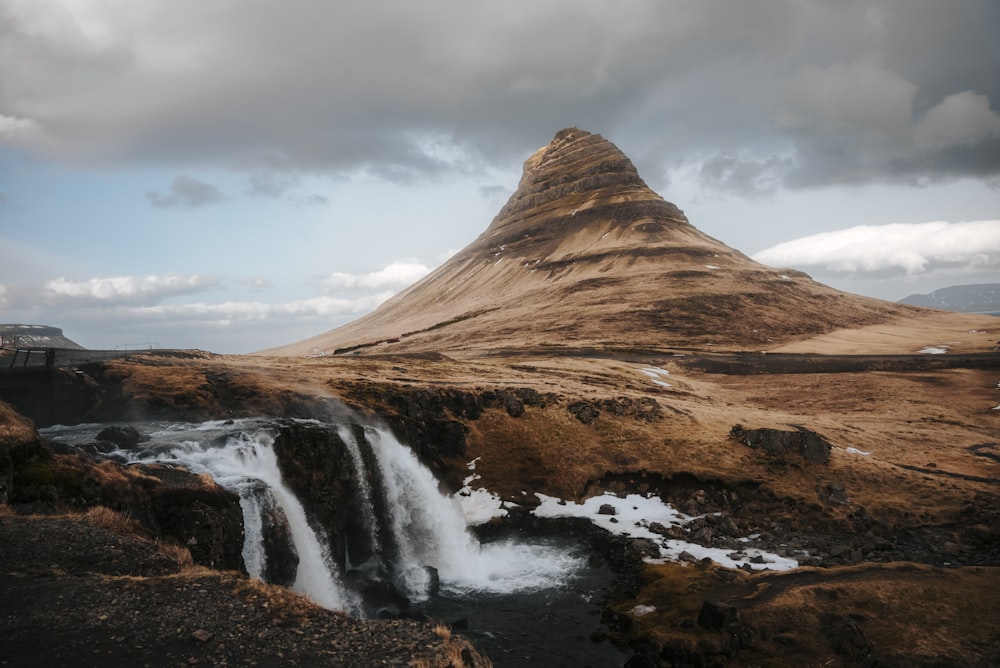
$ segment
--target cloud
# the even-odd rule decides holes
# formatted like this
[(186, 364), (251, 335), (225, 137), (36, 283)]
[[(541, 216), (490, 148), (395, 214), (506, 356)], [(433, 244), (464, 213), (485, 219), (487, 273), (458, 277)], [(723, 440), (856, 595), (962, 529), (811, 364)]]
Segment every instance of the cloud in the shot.
[(294, 203), (300, 206), (324, 206), (330, 203), (330, 199), (323, 195), (314, 193), (306, 196), (297, 196), (291, 199)]
[(153, 191), (146, 192), (146, 196), (152, 205), (159, 208), (169, 208), (173, 207), (194, 208), (223, 201), (228, 197), (214, 186), (189, 176), (181, 174), (174, 178), (166, 195)]
[[(995, 119), (1000, 99), (995, 63), (1000, 62), (1000, 5), (994, 0), (881, 0), (847, 3), (813, 0), (742, 3), (635, 0), (627, 8), (594, 0), (554, 0), (517, 12), (500, 3), (390, 0), (376, 4), (254, 1), (208, 5), (193, 0), (83, 3), (7, 2), (0, 23), (0, 61), (19, 63), (3, 72), (0, 127), (44, 132), (48, 142), (25, 143), (42, 155), (72, 160), (258, 172), (345, 174), (362, 171), (385, 179), (406, 180), (515, 164), (563, 127), (574, 125), (606, 135), (653, 173), (702, 168), (711, 187), (743, 192), (844, 183), (941, 181), (964, 176), (990, 178), (1000, 174)], [(166, 206), (206, 203), (172, 190), (149, 198)], [(250, 184), (254, 194), (274, 196), (285, 186), (265, 179)]]
[(76, 281), (59, 278), (48, 281), (43, 285), (43, 297), (50, 302), (73, 302), (79, 304), (98, 304), (113, 305), (120, 304), (157, 303), (167, 298), (201, 293), (220, 287), (221, 278), (198, 275), (167, 274), (166, 275), (122, 276), (94, 278), (82, 281)]
[(273, 285), (270, 279), (263, 277), (250, 277), (241, 279), (237, 282), (246, 285), (256, 290), (266, 290), (271, 289)]
[(396, 262), (376, 271), (362, 274), (355, 274), (340, 272), (334, 272), (320, 280), (320, 284), (326, 291), (346, 290), (359, 288), (364, 289), (374, 289), (388, 287), (405, 287), (415, 282), (431, 271), (428, 266), (420, 262), (414, 261), (401, 261)]
[(745, 158), (726, 153), (713, 156), (703, 162), (699, 171), (699, 177), (702, 185), (711, 189), (731, 192), (748, 197), (766, 196), (772, 194), (780, 187), (783, 177), (793, 166), (790, 158), (779, 156), (769, 156), (761, 159)]
[(164, 304), (149, 306), (129, 307), (121, 312), (137, 318), (161, 318), (173, 322), (209, 322), (220, 324), (294, 318), (301, 319), (329, 318), (368, 312), (393, 295), (393, 291), (384, 291), (379, 293), (350, 298), (323, 296), (278, 303), (269, 303), (250, 301), (234, 301), (219, 303)]
[(918, 147), (933, 149), (955, 146), (972, 145), (984, 140), (1000, 138), (1000, 114), (992, 109), (988, 98), (984, 95), (970, 91), (964, 91), (944, 98), (939, 104), (928, 111), (926, 115), (915, 127), (915, 142)]
[(250, 175), (248, 179), (248, 192), (250, 195), (274, 198), (279, 197), (286, 193), (288, 189), (294, 186), (299, 181), (296, 176), (288, 174), (277, 174), (273, 172), (259, 172)]
[(10, 116), (0, 114), (0, 142), (9, 141), (14, 144), (19, 141), (30, 140), (44, 135), (41, 125), (33, 119)]
[(809, 236), (782, 243), (754, 254), (753, 259), (774, 267), (792, 267), (808, 271), (813, 270), (839, 275), (905, 276), (910, 277), (945, 272), (955, 273), (1000, 271), (1000, 220), (982, 220), (955, 223), (935, 222), (873, 226), (859, 226)]

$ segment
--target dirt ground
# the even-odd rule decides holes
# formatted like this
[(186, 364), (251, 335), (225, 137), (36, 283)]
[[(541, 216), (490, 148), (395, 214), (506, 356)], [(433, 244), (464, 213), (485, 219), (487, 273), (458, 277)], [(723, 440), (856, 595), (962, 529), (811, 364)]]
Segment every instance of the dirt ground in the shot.
[(442, 666), (487, 666), (471, 646), (446, 628), (418, 622), (361, 620), (326, 610), (282, 588), (263, 584), (236, 572), (222, 572), (191, 566), (182, 548), (170, 548), (136, 535), (128, 519), (109, 512), (79, 516), (22, 516), (0, 510), (0, 664), (4, 666), (238, 666)]

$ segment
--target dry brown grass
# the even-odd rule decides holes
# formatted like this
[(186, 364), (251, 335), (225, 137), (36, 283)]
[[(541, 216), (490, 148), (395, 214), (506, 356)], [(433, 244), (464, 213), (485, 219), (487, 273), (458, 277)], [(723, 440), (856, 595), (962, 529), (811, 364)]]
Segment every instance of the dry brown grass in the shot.
[(432, 658), (424, 657), (419, 657), (413, 660), (409, 664), (411, 668), (493, 668), (493, 663), (486, 657), (479, 654), (469, 642), (464, 639), (458, 637), (445, 639), (445, 643), (437, 655)]
[(170, 542), (158, 544), (160, 551), (172, 559), (177, 565), (178, 571), (184, 573), (191, 572), (196, 568), (189, 548)]
[(89, 509), (82, 517), (91, 525), (116, 534), (125, 535), (136, 534), (140, 528), (139, 523), (130, 517), (129, 512), (117, 511), (104, 506), (96, 506)]

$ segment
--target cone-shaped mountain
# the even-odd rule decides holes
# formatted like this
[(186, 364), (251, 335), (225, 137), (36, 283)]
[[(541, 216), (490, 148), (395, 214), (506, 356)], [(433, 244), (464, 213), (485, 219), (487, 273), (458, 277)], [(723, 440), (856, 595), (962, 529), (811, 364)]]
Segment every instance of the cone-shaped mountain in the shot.
[(563, 130), (527, 160), (519, 186), (483, 234), (439, 268), (368, 315), (335, 330), (264, 353), (297, 355), (351, 351), (377, 344), (382, 352), (484, 353), (506, 350), (686, 350), (712, 346), (716, 350), (755, 350), (841, 328), (863, 326), (893, 318), (915, 309), (838, 291), (818, 283), (799, 271), (773, 269), (756, 262), (692, 227), (680, 209), (660, 197), (646, 185), (629, 159), (615, 145), (600, 136), (572, 128)]

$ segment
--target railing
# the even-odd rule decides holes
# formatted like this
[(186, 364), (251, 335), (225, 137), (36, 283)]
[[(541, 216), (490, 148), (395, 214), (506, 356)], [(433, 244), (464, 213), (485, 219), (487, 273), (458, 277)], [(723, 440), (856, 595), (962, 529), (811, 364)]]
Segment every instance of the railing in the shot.
[(68, 367), (105, 360), (126, 358), (139, 352), (153, 348), (134, 348), (130, 345), (127, 349), (105, 350), (72, 349), (64, 348), (16, 347), (0, 346), (0, 369)]

